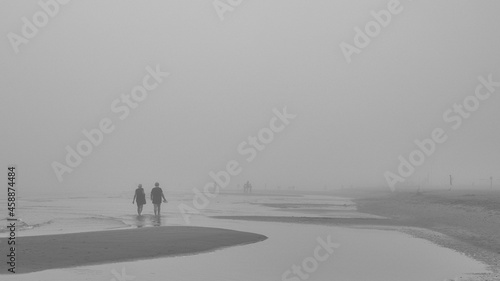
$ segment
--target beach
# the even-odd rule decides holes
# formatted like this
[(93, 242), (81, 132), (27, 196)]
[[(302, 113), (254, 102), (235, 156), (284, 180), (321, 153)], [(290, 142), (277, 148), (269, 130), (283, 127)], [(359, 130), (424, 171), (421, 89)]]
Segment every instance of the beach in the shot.
[[(489, 269), (493, 272), (490, 277), (484, 277), (484, 280), (500, 280), (500, 197), (496, 190), (478, 190), (466, 189), (457, 191), (437, 190), (417, 193), (413, 191), (388, 192), (384, 191), (354, 190), (338, 190), (331, 192), (319, 192), (315, 194), (326, 194), (351, 198), (356, 204), (358, 212), (379, 216), (382, 218), (350, 218), (312, 217), (295, 216), (291, 217), (261, 216), (217, 216), (221, 219), (234, 219), (256, 221), (279, 222), (356, 227), (365, 227), (383, 229), (393, 229), (411, 234), (412, 236), (422, 238), (464, 254), (489, 265)], [(278, 204), (273, 207), (284, 209), (295, 209), (299, 206), (288, 204)], [(321, 209), (306, 209), (305, 213), (317, 211), (321, 213)], [(306, 204), (300, 206), (309, 208)]]
[[(383, 281), (454, 280), (495, 280), (498, 270), (494, 265), (498, 255), (483, 244), (494, 239), (495, 224), (486, 229), (474, 216), (488, 215), (481, 209), (464, 210), (464, 214), (458, 213), (445, 202), (443, 198), (427, 195), (418, 200), (410, 193), (351, 191), (321, 192), (280, 192), (262, 191), (255, 194), (243, 194), (235, 192), (220, 194), (206, 210), (191, 217), (191, 225), (187, 226), (175, 204), (165, 204), (161, 219), (148, 214), (147, 207), (143, 216), (132, 215), (133, 207), (125, 196), (111, 196), (106, 199), (81, 196), (75, 196), (65, 200), (36, 198), (25, 200), (24, 209), (38, 212), (24, 214), (25, 228), (18, 232), (18, 274), (5, 275), (7, 269), (2, 268), (2, 280), (112, 280), (121, 270), (139, 280), (157, 280), (163, 276), (170, 276), (169, 280), (295, 280), (301, 276), (292, 274), (293, 266), (307, 266), (319, 245), (328, 257), (325, 261), (316, 261), (316, 269), (308, 275), (308, 280)], [(188, 193), (168, 194), (169, 201), (188, 203), (192, 198)], [(460, 217), (462, 223), (471, 219), (471, 224), (453, 225), (443, 223), (454, 216)], [(469, 241), (457, 234), (470, 232), (481, 238)], [(115, 209), (100, 209), (110, 201), (114, 202)], [(326, 240), (339, 246), (335, 249), (326, 247)], [(66, 206), (74, 212), (60, 213)], [(481, 231), (492, 231), (489, 237)], [(475, 232), (472, 226), (482, 228)]]
[[(390, 218), (397, 225), (416, 227), (435, 231), (455, 239), (454, 241), (426, 235), (430, 239), (438, 243), (464, 253), (489, 264), (496, 273), (500, 273), (500, 193), (496, 190), (480, 190), (468, 189), (452, 191), (428, 191), (418, 194), (410, 191), (393, 193), (375, 192), (356, 192), (349, 195), (354, 197), (360, 211), (374, 214)], [(414, 231), (413, 234), (418, 236), (426, 234)], [(494, 277), (500, 279), (500, 275)]]
[(500, 39), (498, 35), (500, 1), (415, 1), (411, 0), (355, 1), (245, 1), (241, 0), (179, 1), (97, 1), (35, 0), (31, 1), (0, 1), (0, 30), (3, 35), (0, 117), (3, 190), (0, 194), (0, 281), (473, 281), (500, 281)]

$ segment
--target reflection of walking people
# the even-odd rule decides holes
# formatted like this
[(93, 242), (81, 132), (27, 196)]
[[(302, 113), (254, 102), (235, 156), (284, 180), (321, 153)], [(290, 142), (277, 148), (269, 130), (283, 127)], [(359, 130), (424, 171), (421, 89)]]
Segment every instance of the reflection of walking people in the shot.
[(137, 203), (137, 210), (139, 217), (141, 214), (143, 209), (143, 205), (146, 204), (145, 194), (144, 189), (143, 189), (141, 184), (139, 184), (137, 190), (136, 188), (135, 193), (132, 204), (133, 202), (133, 205), (135, 200)]
[(156, 181), (155, 186), (151, 191), (151, 200), (154, 206), (154, 213), (157, 217), (158, 216), (160, 215), (162, 199), (166, 203), (167, 201), (164, 196), (162, 189), (159, 187), (159, 183), (157, 182)]

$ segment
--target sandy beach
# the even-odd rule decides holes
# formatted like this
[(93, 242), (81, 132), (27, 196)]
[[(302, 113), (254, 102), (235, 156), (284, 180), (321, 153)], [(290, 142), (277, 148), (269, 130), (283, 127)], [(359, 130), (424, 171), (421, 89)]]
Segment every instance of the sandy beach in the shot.
[[(66, 234), (22, 237), (18, 238), (17, 254), (18, 260), (22, 261), (17, 267), (16, 273), (27, 273), (51, 269), (93, 265), (94, 264), (112, 263), (143, 259), (149, 259), (170, 256), (188, 255), (217, 250), (222, 248), (259, 242), (268, 238), (263, 235), (217, 228), (181, 226), (170, 226), (166, 227), (155, 227)], [(7, 273), (5, 262), (0, 262), (0, 273)], [(6, 239), (1, 239), (0, 243), (4, 244)]]
[(415, 1), (411, 0), (313, 1), (294, 0), (125, 1), (13, 0), (0, 2), (1, 55), (0, 156), (3, 190), (0, 195), (0, 281), (463, 281), (500, 281), (500, 38), (498, 34), (500, 1)]
[[(130, 213), (130, 201), (118, 196), (101, 198), (80, 196), (65, 200), (37, 198), (25, 199), (24, 208), (37, 211), (25, 214), (17, 242), (17, 275), (3, 275), (1, 279), (12, 281), (69, 280), (110, 280), (118, 278), (113, 273), (124, 271), (138, 280), (156, 281), (166, 275), (172, 280), (284, 280), (292, 278), (292, 274), (285, 278), (283, 274), (295, 265), (304, 266), (304, 261), (313, 254), (319, 239), (331, 241), (341, 246), (325, 261), (320, 263), (308, 280), (391, 281), (442, 281), (460, 277), (464, 280), (485, 281), (495, 280), (494, 270), (497, 254), (478, 244), (468, 243), (466, 238), (455, 235), (449, 231), (474, 231), (470, 225), (450, 225), (440, 221), (455, 216), (477, 220), (474, 216), (489, 214), (482, 209), (466, 210), (467, 214), (458, 213), (442, 200), (459, 200), (447, 197), (454, 193), (445, 193), (442, 198), (430, 192), (418, 196), (408, 192), (395, 193), (366, 191), (310, 192), (260, 191), (252, 194), (243, 194), (231, 191), (220, 195), (202, 214), (191, 216), (191, 226), (186, 225), (175, 204), (166, 204), (161, 221), (150, 215), (150, 207), (142, 217)], [(172, 193), (169, 197), (173, 202), (190, 202), (190, 193)], [(478, 200), (487, 199), (490, 195), (468, 196)], [(75, 213), (60, 213), (61, 208), (71, 208)], [(494, 225), (490, 225), (491, 237), (495, 238)], [(116, 209), (104, 209), (111, 201)], [(6, 273), (6, 263), (2, 263), (2, 272)], [(485, 226), (477, 224), (481, 231), (486, 231)], [(231, 270), (219, 270), (221, 265)], [(433, 217), (434, 223), (427, 216)]]
[[(217, 216), (221, 219), (232, 219), (256, 221), (279, 222), (373, 228), (394, 229), (408, 233), (416, 237), (425, 239), (445, 247), (455, 250), (484, 263), (489, 265), (494, 276), (483, 276), (484, 280), (500, 280), (500, 197), (497, 191), (485, 190), (429, 191), (421, 193), (407, 191), (399, 192), (352, 190), (341, 190), (333, 192), (318, 192), (317, 194), (341, 196), (352, 198), (355, 203), (359, 212), (380, 216), (384, 218), (340, 218), (288, 216)], [(292, 204), (275, 204), (274, 207), (285, 210), (293, 209), (300, 207)], [(304, 214), (315, 211), (313, 206), (302, 206), (307, 208)]]
[(360, 211), (378, 215), (390, 218), (393, 224), (422, 228), (438, 232), (457, 240), (455, 241), (441, 239), (437, 236), (431, 236), (413, 231), (415, 236), (423, 236), (437, 243), (464, 253), (490, 265), (495, 272), (500, 272), (500, 192), (493, 190), (459, 190), (455, 191), (428, 191), (418, 194), (414, 192), (378, 193), (377, 192), (350, 194), (354, 197)]

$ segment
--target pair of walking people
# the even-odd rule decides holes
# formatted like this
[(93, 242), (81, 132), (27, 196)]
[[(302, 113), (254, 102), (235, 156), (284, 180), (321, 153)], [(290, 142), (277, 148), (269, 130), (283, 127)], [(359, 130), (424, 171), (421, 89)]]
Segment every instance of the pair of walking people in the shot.
[[(159, 186), (159, 182), (155, 182), (155, 186), (151, 191), (150, 198), (154, 206), (154, 212), (155, 216), (159, 216), (160, 215), (162, 199), (164, 203), (168, 203), (164, 195), (162, 190)], [(132, 203), (136, 202), (137, 204), (137, 208), (138, 216), (142, 214), (143, 207), (146, 203), (146, 198), (144, 189), (142, 188), (142, 184), (139, 184), (137, 190), (136, 188), (134, 198)]]

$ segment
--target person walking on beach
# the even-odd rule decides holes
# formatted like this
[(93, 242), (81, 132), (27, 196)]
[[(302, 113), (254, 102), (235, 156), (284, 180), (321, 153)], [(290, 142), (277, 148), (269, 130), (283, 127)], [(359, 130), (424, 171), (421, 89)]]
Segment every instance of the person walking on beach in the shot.
[(137, 190), (136, 188), (134, 198), (132, 204), (133, 202), (133, 205), (135, 200), (137, 203), (137, 212), (140, 217), (143, 209), (143, 205), (146, 204), (145, 193), (143, 187), (142, 189), (142, 184), (139, 184)]
[(159, 186), (159, 183), (157, 182), (156, 181), (155, 186), (151, 191), (151, 200), (154, 206), (154, 212), (155, 216), (159, 216), (160, 214), (162, 199), (165, 204), (167, 202), (166, 198), (165, 198), (162, 190)]

